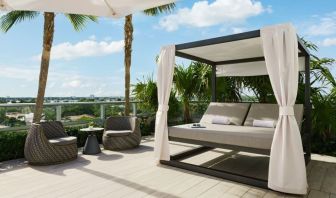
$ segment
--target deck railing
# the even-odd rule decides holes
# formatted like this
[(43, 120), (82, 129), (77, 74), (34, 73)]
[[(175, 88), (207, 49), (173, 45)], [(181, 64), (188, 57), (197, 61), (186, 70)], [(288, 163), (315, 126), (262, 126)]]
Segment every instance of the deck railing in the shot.
[[(62, 108), (67, 106), (76, 105), (99, 105), (100, 109), (99, 119), (104, 120), (106, 115), (106, 106), (111, 105), (111, 106), (118, 105), (124, 105), (126, 101), (111, 101), (107, 102), (64, 102), (46, 103), (45, 102), (44, 107), (50, 107), (55, 108), (56, 116), (55, 115), (55, 120), (60, 121), (62, 120)], [(35, 107), (35, 103), (12, 103), (10, 104), (0, 104), (0, 109), (5, 108), (3, 109), (10, 108), (33, 108)], [(0, 133), (2, 131), (18, 131), (27, 129), (27, 126), (22, 126), (18, 127), (12, 127), (0, 129)], [(140, 101), (131, 101), (130, 103), (132, 111), (131, 114), (133, 115), (137, 115), (137, 105)], [(64, 124), (68, 126), (84, 124), (87, 124), (87, 122), (79, 121), (75, 122), (65, 122)]]

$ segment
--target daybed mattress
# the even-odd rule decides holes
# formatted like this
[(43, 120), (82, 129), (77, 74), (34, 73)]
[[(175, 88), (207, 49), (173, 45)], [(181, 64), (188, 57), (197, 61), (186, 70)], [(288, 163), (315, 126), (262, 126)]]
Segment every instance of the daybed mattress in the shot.
[(182, 138), (187, 139), (203, 141), (215, 143), (232, 145), (252, 148), (263, 149), (270, 149), (271, 147), (274, 132), (274, 128), (253, 127), (247, 126), (224, 125), (212, 124), (207, 124), (205, 123), (201, 125), (206, 127), (204, 128), (191, 128), (192, 124), (188, 124), (169, 127), (168, 129), (170, 137)]

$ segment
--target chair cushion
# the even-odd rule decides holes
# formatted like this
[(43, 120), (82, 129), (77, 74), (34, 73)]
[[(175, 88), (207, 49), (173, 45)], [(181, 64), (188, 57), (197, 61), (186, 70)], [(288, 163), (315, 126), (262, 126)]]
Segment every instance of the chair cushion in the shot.
[(76, 144), (77, 142), (77, 137), (72, 136), (69, 136), (65, 137), (57, 138), (49, 139), (49, 143), (56, 145), (63, 145)]
[(113, 137), (126, 136), (131, 134), (133, 132), (130, 130), (107, 130), (109, 131), (105, 131), (105, 134), (108, 136)]
[(217, 116), (225, 116), (229, 118), (230, 120), (230, 124), (233, 125), (242, 125), (244, 121), (244, 119), (247, 114), (250, 104), (248, 103), (221, 103), (211, 102), (208, 107), (200, 122), (200, 123), (204, 123), (211, 124), (214, 117)]
[(168, 128), (169, 137), (181, 138), (185, 139), (203, 141), (221, 144), (233, 145), (261, 149), (270, 149), (272, 144), (273, 137), (275, 129), (274, 128), (254, 127), (242, 126), (228, 125), (206, 124), (201, 124), (206, 128), (191, 128), (192, 124), (186, 124), (184, 125), (173, 126)]
[[(279, 115), (279, 106), (276, 104), (271, 104), (253, 103), (249, 111), (246, 119), (244, 123), (244, 126), (253, 126), (253, 120), (266, 120), (277, 122)], [(299, 126), (299, 128), (301, 128), (301, 124), (303, 117), (304, 108), (302, 104), (295, 104), (294, 109), (294, 111), (295, 117)]]

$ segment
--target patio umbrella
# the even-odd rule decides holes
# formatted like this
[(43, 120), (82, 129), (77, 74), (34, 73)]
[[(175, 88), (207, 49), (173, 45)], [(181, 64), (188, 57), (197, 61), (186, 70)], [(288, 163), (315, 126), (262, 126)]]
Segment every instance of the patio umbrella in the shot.
[(11, 11), (15, 10), (34, 11), (47, 12), (76, 14), (98, 16), (120, 18), (138, 11), (140, 11), (159, 6), (171, 3), (177, 0), (0, 0), (0, 11)]

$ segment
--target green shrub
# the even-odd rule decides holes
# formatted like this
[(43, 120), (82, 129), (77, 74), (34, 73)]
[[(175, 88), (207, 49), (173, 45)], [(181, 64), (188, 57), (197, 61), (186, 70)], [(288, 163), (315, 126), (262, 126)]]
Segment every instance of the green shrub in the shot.
[[(77, 137), (77, 146), (79, 147), (83, 147), (88, 136), (88, 134), (89, 133), (80, 131), (81, 128), (85, 128), (83, 127), (68, 127), (67, 126), (66, 131), (68, 135)], [(99, 132), (97, 132), (95, 133), (97, 137), (99, 143), (102, 143), (102, 139), (103, 131)]]
[(155, 114), (154, 116), (144, 117), (140, 118), (140, 125), (141, 135), (144, 136), (148, 136), (154, 134), (155, 128)]
[[(5, 161), (14, 159), (23, 158), (24, 156), (24, 148), (25, 140), (27, 135), (27, 131), (2, 131), (4, 132), (0, 132), (0, 161)], [(65, 129), (68, 135), (77, 137), (77, 146), (82, 148), (85, 144), (86, 139), (89, 133), (85, 132), (81, 132), (80, 129), (86, 127), (86, 126), (79, 126), (77, 127), (65, 127)], [(98, 132), (100, 133), (96, 133), (99, 143), (102, 143), (102, 136), (103, 132)]]
[(13, 159), (22, 158), (24, 157), (24, 146), (27, 133), (26, 131), (23, 131), (19, 132), (0, 132), (0, 161), (4, 161)]

